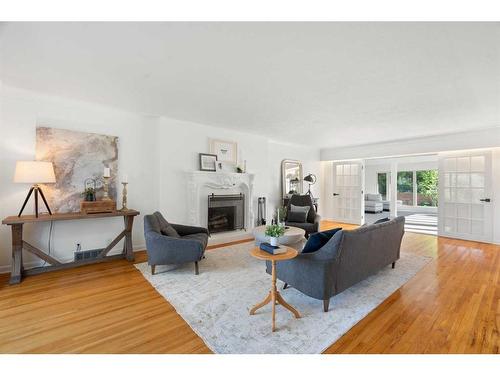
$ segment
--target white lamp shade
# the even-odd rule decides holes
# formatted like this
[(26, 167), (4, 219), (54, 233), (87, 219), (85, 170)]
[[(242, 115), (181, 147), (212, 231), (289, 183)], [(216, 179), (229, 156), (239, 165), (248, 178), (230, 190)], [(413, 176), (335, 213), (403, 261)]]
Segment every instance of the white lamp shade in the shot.
[(41, 183), (55, 183), (56, 181), (53, 167), (52, 162), (38, 161), (17, 161), (16, 166), (14, 178), (14, 183), (30, 183), (34, 184)]

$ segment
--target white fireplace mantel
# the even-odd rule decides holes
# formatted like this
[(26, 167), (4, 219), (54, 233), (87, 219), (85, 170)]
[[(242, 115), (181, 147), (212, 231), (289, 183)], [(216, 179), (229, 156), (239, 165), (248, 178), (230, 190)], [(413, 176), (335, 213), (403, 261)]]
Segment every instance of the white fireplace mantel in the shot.
[(244, 173), (212, 172), (196, 171), (188, 172), (188, 219), (190, 224), (199, 226), (202, 225), (202, 217), (206, 216), (207, 212), (201, 212), (201, 202), (204, 197), (200, 197), (201, 189), (205, 187), (215, 194), (223, 194), (229, 190), (245, 194), (245, 228), (250, 229), (254, 227), (253, 195), (254, 174)]

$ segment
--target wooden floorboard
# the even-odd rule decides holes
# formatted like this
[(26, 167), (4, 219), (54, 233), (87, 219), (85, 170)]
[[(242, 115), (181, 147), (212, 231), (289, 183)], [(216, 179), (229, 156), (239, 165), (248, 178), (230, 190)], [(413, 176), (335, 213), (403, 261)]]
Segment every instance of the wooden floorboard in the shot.
[[(27, 277), (19, 285), (8, 285), (8, 274), (0, 275), (0, 353), (211, 353), (205, 344), (176, 312), (174, 308), (147, 282), (133, 265), (125, 260), (109, 262)], [(402, 247), (403, 251), (434, 257), (430, 263), (329, 348), (325, 353), (498, 353), (500, 344), (499, 332), (500, 320), (500, 246), (411, 233), (406, 233)], [(322, 230), (339, 226), (350, 229), (355, 226), (323, 221)], [(137, 252), (136, 262), (146, 261), (146, 252)], [(217, 251), (219, 245), (208, 251)]]

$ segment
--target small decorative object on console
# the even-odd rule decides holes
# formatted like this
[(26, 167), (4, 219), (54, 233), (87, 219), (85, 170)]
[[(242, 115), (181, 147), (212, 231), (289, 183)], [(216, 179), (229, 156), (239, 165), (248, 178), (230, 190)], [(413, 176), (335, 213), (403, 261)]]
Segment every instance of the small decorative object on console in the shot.
[(122, 206), (121, 210), (128, 210), (127, 205), (127, 193), (128, 177), (127, 175), (123, 175), (122, 180), (123, 189), (122, 192)]
[(103, 195), (103, 200), (111, 200), (109, 196), (109, 180), (111, 176), (110, 170), (109, 166), (104, 168), (103, 177), (104, 182), (103, 187), (104, 192)]
[(84, 197), (84, 201), (91, 202), (96, 200), (95, 189), (91, 187), (87, 187), (82, 194)]
[(95, 180), (91, 178), (87, 178), (84, 183), (85, 188), (83, 193), (81, 194), (84, 196), (84, 200), (87, 201), (96, 201), (96, 182)]
[(87, 201), (80, 201), (80, 211), (85, 214), (111, 213), (116, 211), (116, 202), (110, 199), (106, 200), (94, 201), (89, 202)]
[(287, 251), (286, 248), (282, 247), (282, 248), (278, 246), (274, 246), (268, 243), (261, 243), (259, 247), (262, 250), (272, 255), (282, 254), (286, 252)]

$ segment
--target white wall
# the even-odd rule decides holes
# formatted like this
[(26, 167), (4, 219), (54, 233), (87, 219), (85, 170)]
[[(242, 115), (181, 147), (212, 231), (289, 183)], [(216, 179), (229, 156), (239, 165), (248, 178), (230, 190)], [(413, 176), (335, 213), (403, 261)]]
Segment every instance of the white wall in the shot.
[[(156, 133), (157, 121), (152, 118), (91, 104), (38, 94), (1, 85), (0, 90), (0, 101), (1, 105), (0, 118), (1, 131), (0, 146), (0, 217), (4, 217), (17, 214), (30, 185), (12, 183), (16, 160), (35, 160), (35, 127), (41, 125), (95, 133), (114, 135), (119, 137), (119, 174), (125, 173), (129, 175), (128, 205), (144, 213), (152, 210), (159, 205), (159, 187)], [(77, 243), (81, 243), (83, 249), (105, 247), (122, 229), (124, 221), (119, 218), (86, 221), (56, 222), (53, 229), (53, 254), (60, 259), (70, 259)], [(47, 246), (49, 223), (36, 225), (25, 225), (25, 236), (28, 241), (46, 250)], [(3, 224), (0, 228), (0, 272), (5, 271), (10, 263), (11, 250), (10, 245), (10, 228)], [(144, 248), (142, 216), (137, 218), (133, 233), (134, 247)], [(35, 258), (26, 253), (25, 261), (28, 267)], [(27, 206), (25, 212), (30, 212), (33, 206)]]
[[(257, 198), (264, 195), (267, 199), (267, 220), (271, 219), (273, 210), (279, 204), (281, 197), (281, 159), (295, 159), (303, 161), (304, 174), (311, 173), (319, 174), (319, 149), (279, 143), (268, 139), (264, 137), (211, 126), (176, 120), (162, 118), (160, 122), (158, 137), (160, 144), (159, 148), (160, 172), (160, 207), (171, 222), (187, 223), (187, 193), (186, 188), (187, 172), (197, 170), (199, 165), (198, 152), (209, 152), (209, 139), (213, 138), (229, 140), (238, 142), (238, 163), (243, 167), (243, 161), (247, 160), (247, 171), (255, 175), (253, 204), (255, 215), (257, 215)], [(319, 196), (319, 180), (312, 190)]]
[(390, 157), (403, 156), (417, 154), (428, 154), (449, 151), (483, 148), (491, 148), (500, 146), (500, 124), (489, 128), (479, 129), (471, 131), (408, 139), (396, 141), (362, 145), (339, 148), (325, 148), (321, 150), (321, 161), (357, 159), (364, 159), (380, 157)]
[[(134, 249), (144, 249), (143, 226), (143, 215), (160, 209), (171, 222), (186, 223), (187, 217), (186, 173), (199, 168), (198, 153), (209, 151), (209, 137), (238, 141), (239, 161), (247, 160), (247, 168), (250, 173), (255, 173), (254, 207), (256, 212), (257, 196), (266, 196), (268, 200), (268, 220), (272, 215), (272, 209), (280, 202), (280, 163), (283, 158), (303, 160), (305, 174), (314, 173), (318, 175), (318, 182), (312, 189), (319, 198), (319, 149), (279, 143), (260, 136), (199, 124), (132, 113), (95, 104), (71, 100), (0, 85), (0, 188), (0, 217), (16, 215), (30, 186), (12, 183), (16, 160), (29, 160), (35, 158), (35, 127), (40, 125), (119, 136), (119, 174), (129, 174), (128, 206), (140, 210), (142, 215), (136, 218), (133, 235)], [(107, 245), (121, 229), (123, 223), (119, 218), (55, 223), (53, 235), (53, 255), (60, 260), (71, 260), (76, 243), (81, 243), (83, 249), (99, 248)], [(43, 249), (47, 249), (48, 233), (48, 224), (35, 225), (25, 225), (26, 240)], [(0, 229), (0, 272), (9, 271), (11, 252), (9, 227), (2, 225)], [(39, 264), (37, 258), (24, 254), (27, 267)]]

